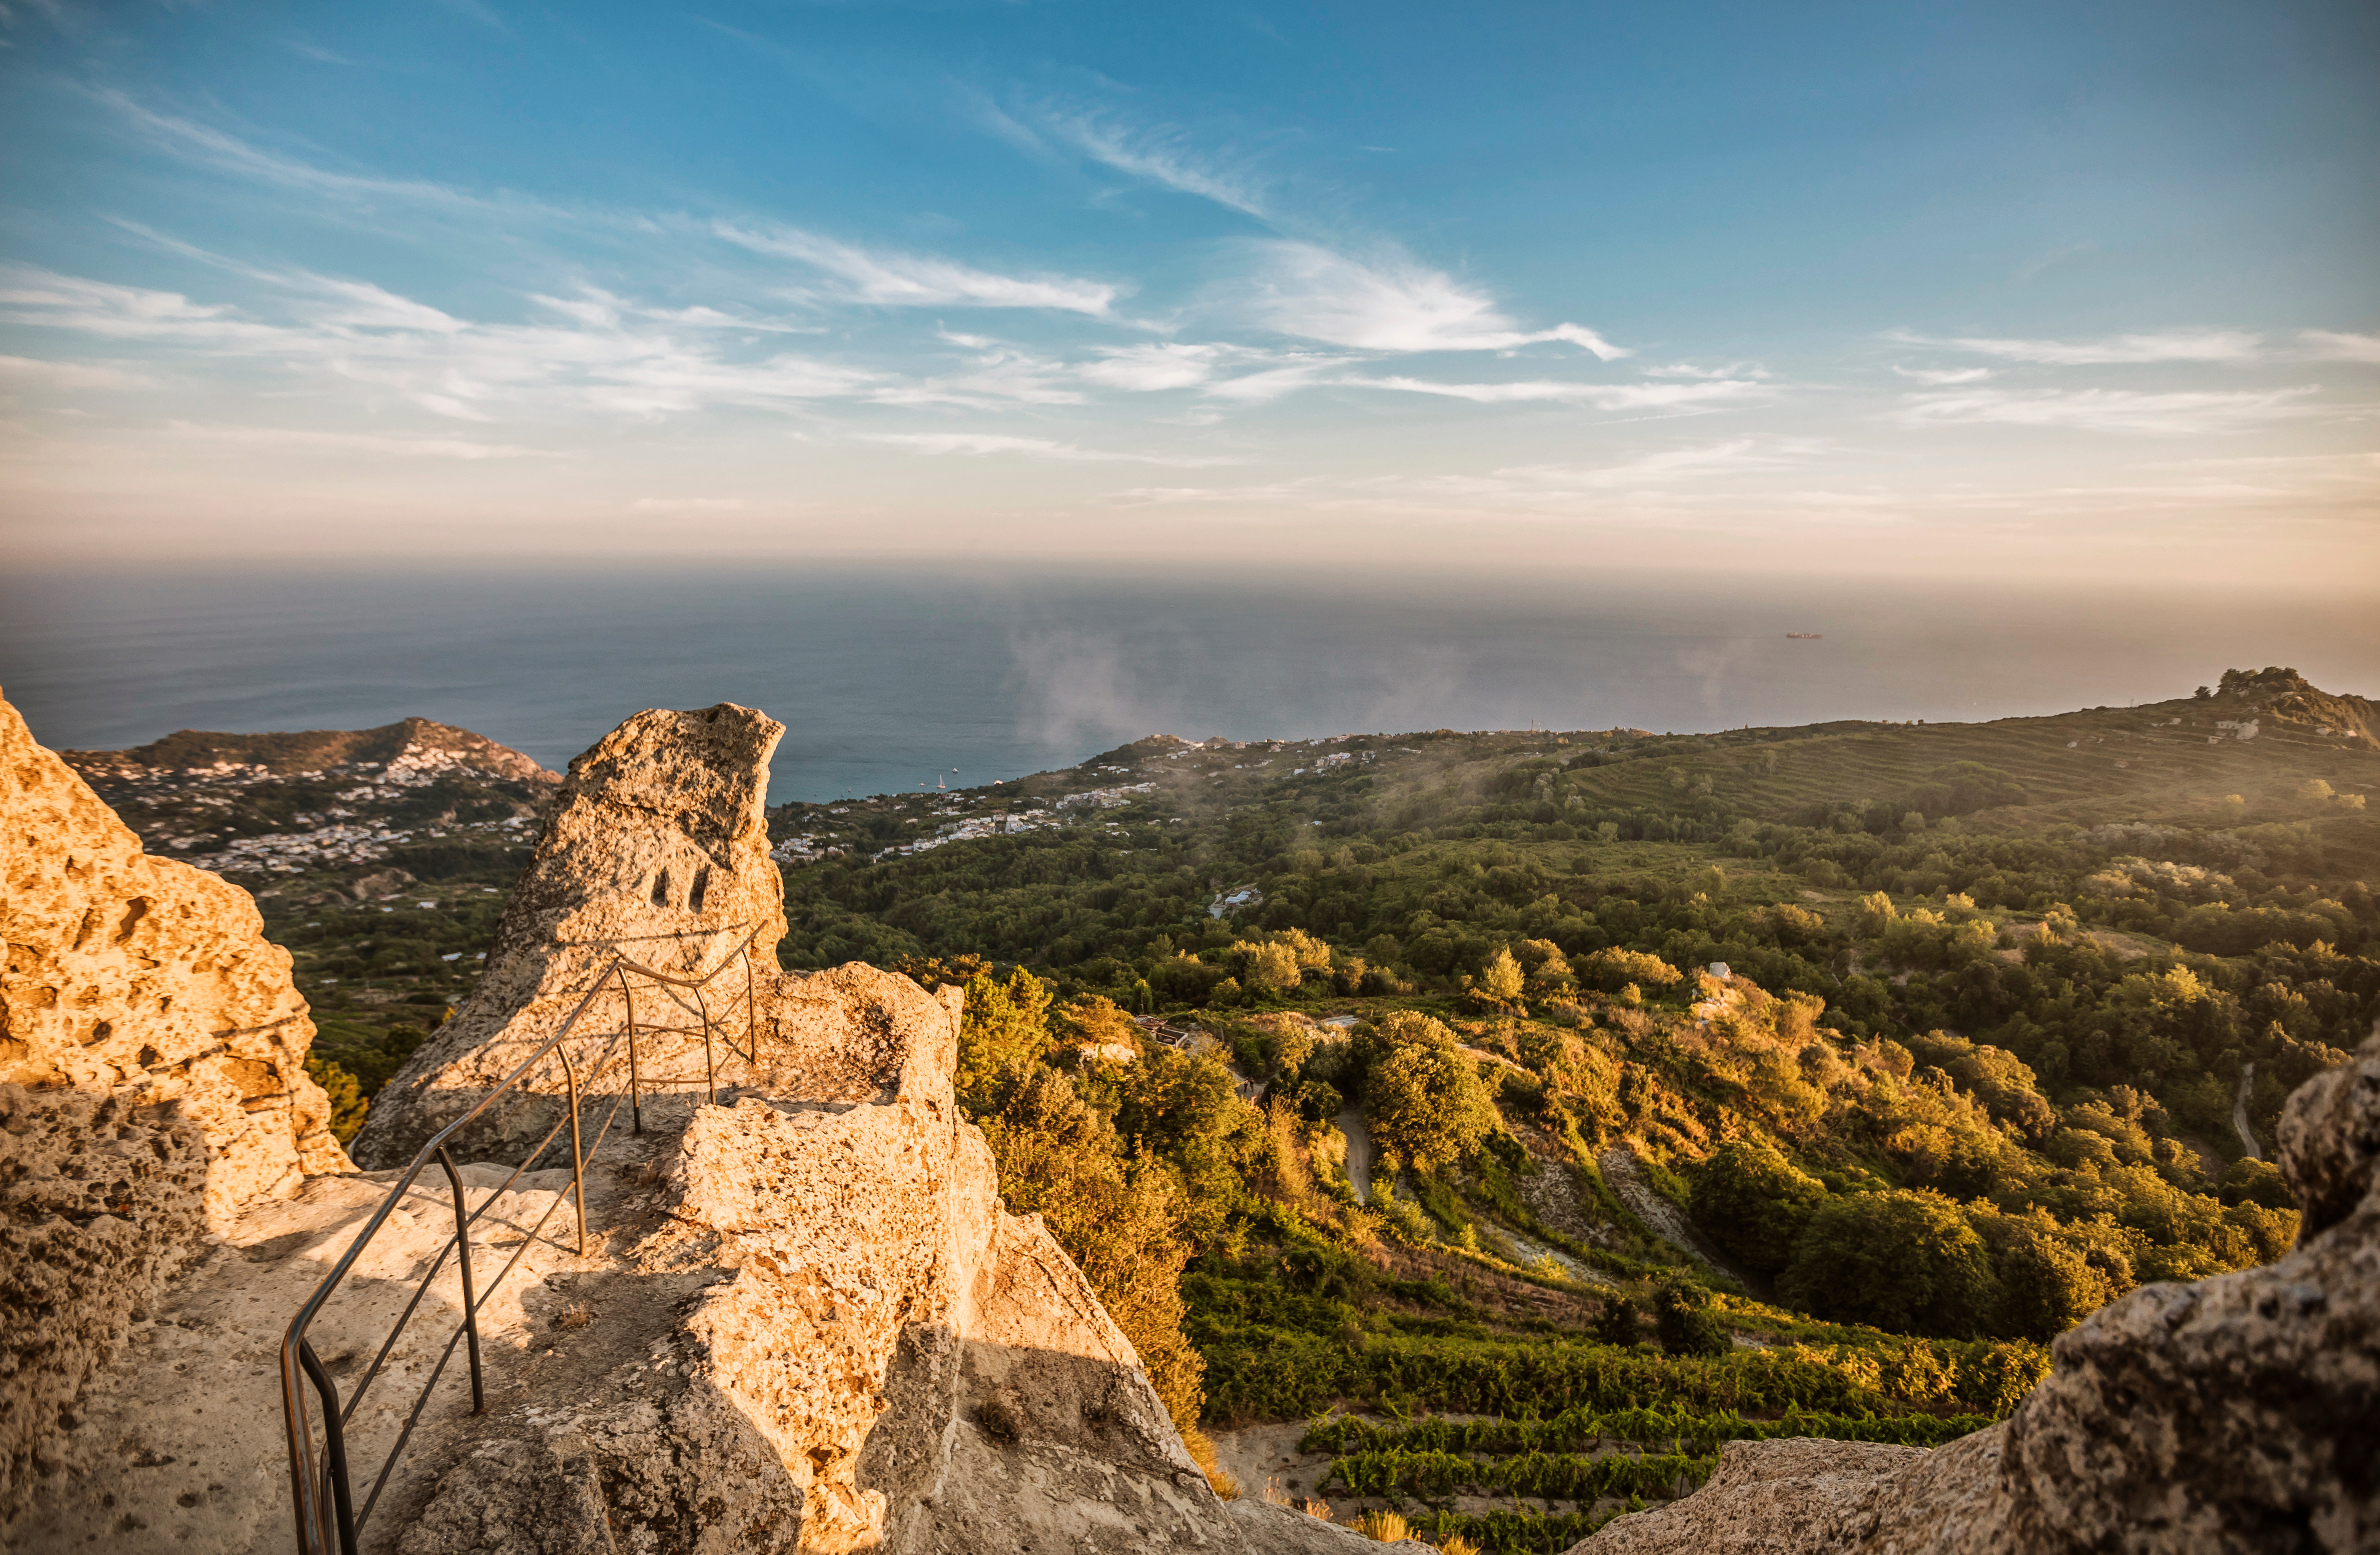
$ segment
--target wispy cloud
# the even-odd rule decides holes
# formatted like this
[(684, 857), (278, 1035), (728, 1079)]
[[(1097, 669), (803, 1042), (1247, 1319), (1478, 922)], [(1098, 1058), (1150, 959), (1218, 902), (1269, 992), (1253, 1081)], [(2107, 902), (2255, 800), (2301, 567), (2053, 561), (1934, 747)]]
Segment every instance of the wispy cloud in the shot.
[(1995, 371), (1989, 368), (1974, 367), (1953, 369), (1919, 369), (1895, 365), (1893, 370), (1897, 374), (1921, 383), (1935, 386), (1948, 386), (1987, 381), (1995, 376)]
[(102, 363), (61, 361), (0, 355), (0, 381), (66, 390), (91, 389), (122, 390), (153, 387), (158, 381), (149, 375)]
[(504, 208), (550, 215), (564, 214), (560, 208), (512, 196), (493, 199), (428, 180), (394, 179), (336, 171), (258, 146), (221, 129), (170, 114), (157, 112), (115, 91), (103, 90), (94, 94), (170, 152), (254, 179), (314, 193), (352, 199), (394, 200), (436, 207), (492, 211)]
[(477, 460), (559, 457), (555, 453), (532, 448), (451, 439), (419, 438), (278, 428), (211, 425), (169, 421), (167, 431), (178, 440), (230, 446), (272, 448), (344, 456), (377, 455), (399, 457)]
[(1220, 299), (1224, 312), (1278, 333), (1369, 351), (1400, 352), (1502, 350), (1544, 342), (1567, 342), (1609, 361), (1630, 354), (1590, 329), (1568, 322), (1540, 331), (1519, 331), (1488, 296), (1437, 270), (1400, 258), (1365, 263), (1317, 244), (1285, 239), (1250, 239), (1239, 244), (1246, 272)]
[(280, 316), (267, 320), (228, 305), (194, 302), (188, 296), (22, 269), (0, 274), (0, 322), (312, 371), (323, 380), (377, 386), (447, 419), (486, 421), (501, 414), (543, 416), (588, 410), (648, 418), (722, 404), (781, 409), (795, 402), (885, 393), (898, 382), (886, 374), (784, 353), (744, 354), (717, 329), (674, 327), (601, 300), (541, 299), (565, 314), (567, 323), (477, 323), (372, 285), (307, 274), (281, 277), (282, 289), (267, 296)]
[[(1310, 358), (1221, 342), (1188, 343), (1165, 342), (1127, 346), (1099, 348), (1098, 358), (1075, 370), (1086, 380), (1100, 386), (1130, 392), (1149, 392), (1208, 384), (1224, 370), (1263, 364), (1313, 365)], [(1246, 383), (1245, 376), (1230, 382)]]
[(2006, 360), (2052, 366), (2122, 365), (2165, 363), (2245, 363), (2264, 357), (2265, 336), (2251, 332), (2224, 329), (2174, 329), (2077, 341), (1986, 337), (1933, 337), (1904, 331), (1894, 331), (1887, 337), (1902, 344), (1963, 351)]
[(1204, 456), (1183, 456), (1090, 449), (1050, 439), (994, 433), (935, 432), (928, 433), (858, 433), (860, 440), (906, 448), (928, 455), (981, 456), (1004, 455), (1071, 462), (1126, 462), (1185, 468), (1198, 468), (1232, 463), (1231, 459)]
[(2364, 363), (2380, 364), (2380, 335), (2315, 330), (2300, 332), (2299, 337), (2301, 346), (2308, 354), (2321, 358)]
[(2307, 402), (2314, 388), (2303, 386), (2264, 392), (2138, 392), (2098, 389), (2028, 392), (1985, 390), (1911, 395), (1897, 419), (1912, 427), (1992, 424), (2168, 436), (2216, 433), (2311, 414), (2318, 407)]
[(1113, 111), (1045, 108), (1039, 115), (1048, 130), (1108, 167), (1168, 189), (1198, 197), (1258, 218), (1269, 217), (1267, 183), (1246, 162), (1231, 160), (1199, 149), (1187, 132), (1171, 125), (1136, 126)]
[(1480, 404), (1502, 404), (1548, 401), (1585, 405), (1606, 410), (1670, 408), (1737, 403), (1771, 396), (1771, 386), (1752, 381), (1730, 380), (1611, 384), (1538, 381), (1495, 383), (1446, 383), (1403, 376), (1376, 377), (1349, 376), (1335, 381), (1345, 385), (1454, 397)]
[(789, 226), (758, 227), (721, 221), (711, 228), (721, 238), (754, 252), (798, 261), (846, 282), (855, 299), (878, 306), (966, 306), (1053, 310), (1105, 317), (1123, 291), (1120, 286), (1069, 277), (1022, 277), (995, 273), (936, 257), (857, 248)]

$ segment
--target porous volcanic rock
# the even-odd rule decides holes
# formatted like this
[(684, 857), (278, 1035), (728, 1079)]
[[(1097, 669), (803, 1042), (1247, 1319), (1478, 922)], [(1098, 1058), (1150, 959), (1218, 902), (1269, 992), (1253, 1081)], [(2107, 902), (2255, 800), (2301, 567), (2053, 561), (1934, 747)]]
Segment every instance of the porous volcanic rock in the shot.
[(201, 1245), (206, 1148), (202, 1132), (171, 1107), (141, 1110), (127, 1099), (68, 1089), (0, 1085), (0, 1352), (8, 1361), (0, 1378), (0, 1518), (18, 1504), (28, 1470), (46, 1469), (62, 1419), (89, 1377), (122, 1344), (131, 1320), (143, 1316), (169, 1276)]
[[(671, 976), (701, 976), (748, 948), (757, 1007), (773, 995), (776, 945), (784, 933), (782, 879), (768, 854), (764, 804), (767, 763), (783, 726), (754, 710), (722, 704), (692, 711), (652, 710), (634, 715), (572, 762), (531, 864), (505, 907), (482, 978), (468, 1000), (380, 1095), (352, 1149), (357, 1161), (385, 1167), (407, 1161), (425, 1139), (475, 1104), (567, 1019), (615, 954)], [(476, 1155), (543, 1134), (567, 1081), (560, 1062), (549, 1059), (529, 1082), (526, 1097), (509, 1103), (468, 1142)], [(744, 1031), (745, 969), (740, 964), (699, 996)], [(648, 1025), (690, 1026), (694, 996), (674, 1002), (647, 986), (639, 1016)], [(667, 1035), (647, 1040), (656, 1064), (678, 1074), (701, 1042)], [(625, 1019), (615, 1000), (588, 1025), (587, 1055), (598, 1051)]]
[(845, 1063), (809, 1072), (872, 1074), (868, 1099), (748, 1094), (683, 1113), (675, 1147), (656, 1160), (653, 1211), (638, 1231), (623, 1231), (613, 1270), (586, 1282), (594, 1315), (587, 1333), (630, 1364), (491, 1421), (401, 1519), (400, 1555), (729, 1548), (790, 1552), (987, 1555), (1016, 1551), (1304, 1550), (1336, 1533), (1293, 1526), (1250, 1539), (1187, 1454), (1130, 1344), (1038, 1219), (1002, 1209), (990, 1149), (953, 1098), (958, 1008), (904, 979), (856, 964), (792, 984), (811, 1004), (843, 1011), (819, 1027), (855, 1046)]
[(57, 756), (38, 745), (15, 708), (0, 699), (0, 1516), (13, 1507), (29, 1464), (44, 1464), (75, 1397), (171, 1272), (248, 1209), (295, 1195), (307, 1173), (352, 1170), (328, 1129), (329, 1101), (302, 1067), (314, 1030), (291, 980), (288, 954), (262, 939), (261, 916), (249, 893), (181, 862), (147, 856), (134, 835)]
[(315, 1030), (291, 979), (289, 954), (263, 939), (261, 915), (248, 893), (180, 862), (146, 856), (138, 839), (56, 755), (38, 745), (15, 708), (0, 699), (0, 930), (7, 959), (0, 974), (0, 1082), (124, 1097), (141, 1109), (171, 1102), (203, 1132), (210, 1152), (204, 1204), (218, 1229), (248, 1204), (294, 1194), (304, 1173), (352, 1170), (329, 1127), (329, 1100), (302, 1067)]
[(1795, 1440), (1729, 1444), (1710, 1482), (1692, 1497), (1618, 1520), (1573, 1548), (1572, 1555), (1734, 1554), (1855, 1551), (1888, 1555), (1981, 1555), (1984, 1551), (2345, 1552), (2380, 1549), (2380, 1039), (2375, 1033), (2349, 1064), (2312, 1079), (2291, 1097), (2282, 1124), (2282, 1166), (2304, 1205), (2299, 1245), (2274, 1264), (2192, 1283), (2148, 1284), (2106, 1307), (2055, 1341), (2053, 1371), (2005, 1422), (1934, 1452)]

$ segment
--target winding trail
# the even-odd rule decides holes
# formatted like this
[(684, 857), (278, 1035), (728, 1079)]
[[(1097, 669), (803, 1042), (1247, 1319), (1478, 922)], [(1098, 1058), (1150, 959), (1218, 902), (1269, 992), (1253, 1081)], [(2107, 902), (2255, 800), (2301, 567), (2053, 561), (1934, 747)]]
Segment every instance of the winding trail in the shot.
[(2236, 1093), (2232, 1120), (2248, 1159), (2262, 1160), (2259, 1144), (2249, 1124), (2247, 1114), (2247, 1105), (2253, 1080), (2255, 1065), (2251, 1062), (2244, 1065)]
[(1337, 1125), (1347, 1141), (1346, 1168), (1350, 1182), (1360, 1203), (1368, 1205), (1371, 1197), (1370, 1179), (1376, 1153), (1359, 1104), (1350, 1104), (1338, 1115)]

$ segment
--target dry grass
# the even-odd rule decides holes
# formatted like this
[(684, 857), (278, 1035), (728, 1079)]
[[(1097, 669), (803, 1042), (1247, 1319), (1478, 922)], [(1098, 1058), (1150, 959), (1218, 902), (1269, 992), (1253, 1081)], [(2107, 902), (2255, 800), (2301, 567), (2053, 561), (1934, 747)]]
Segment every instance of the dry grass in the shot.
[(1392, 1511), (1379, 1510), (1367, 1512), (1357, 1518), (1353, 1525), (1359, 1532), (1377, 1542), (1393, 1543), (1406, 1539), (1411, 1536), (1410, 1525), (1402, 1514)]
[(552, 1327), (564, 1330), (575, 1330), (586, 1328), (591, 1320), (593, 1313), (590, 1306), (583, 1301), (559, 1311), (552, 1319)]
[(1218, 1497), (1226, 1501), (1238, 1499), (1241, 1491), (1235, 1477), (1219, 1464), (1213, 1444), (1202, 1432), (1193, 1429), (1183, 1434), (1185, 1446)]

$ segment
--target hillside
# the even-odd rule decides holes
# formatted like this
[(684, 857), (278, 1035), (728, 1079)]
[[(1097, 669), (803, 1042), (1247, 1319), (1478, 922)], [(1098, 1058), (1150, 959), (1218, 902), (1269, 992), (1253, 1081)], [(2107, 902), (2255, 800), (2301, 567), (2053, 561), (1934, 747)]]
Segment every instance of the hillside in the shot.
[(527, 861), (559, 779), (530, 758), (471, 732), (416, 717), (370, 730), (264, 734), (180, 732), (128, 751), (67, 750), (59, 755), (154, 852), (219, 872), (253, 892), (273, 938), (292, 951), (296, 977), (320, 1027), (312, 1063), (339, 1104), (342, 1138), (360, 1125), (363, 1096), (377, 1088), (473, 985), (508, 886)]
[[(969, 986), (961, 1097), (994, 1146), (1007, 1203), (1041, 1213), (1131, 1337), (1176, 1418), (1204, 1418), (1245, 1487), (1354, 1512), (1402, 1510), (1425, 1531), (1500, 1549), (1559, 1549), (1617, 1512), (1693, 1488), (1724, 1440), (1780, 1433), (1933, 1443), (2005, 1414), (2044, 1369), (2046, 1340), (2143, 1282), (2197, 1279), (2275, 1258), (2296, 1234), (2295, 1201), (2267, 1160), (2281, 1098), (2351, 1049), (2380, 1014), (2380, 830), (2368, 706), (2277, 671), (2230, 674), (2203, 697), (1973, 725), (1844, 723), (1674, 737), (1636, 731), (1381, 735), (1239, 745), (1155, 736), (1018, 783), (772, 811), (796, 968), (864, 960)], [(351, 901), (377, 868), (418, 855), (252, 879), (326, 1031), (316, 1053), (355, 1072), (347, 1120), (471, 979), (510, 856), (490, 847), (400, 905)]]

